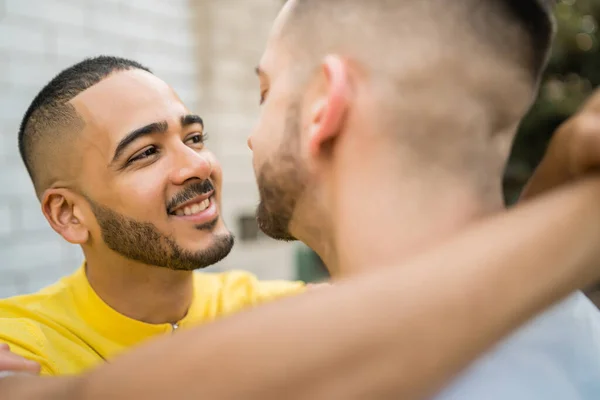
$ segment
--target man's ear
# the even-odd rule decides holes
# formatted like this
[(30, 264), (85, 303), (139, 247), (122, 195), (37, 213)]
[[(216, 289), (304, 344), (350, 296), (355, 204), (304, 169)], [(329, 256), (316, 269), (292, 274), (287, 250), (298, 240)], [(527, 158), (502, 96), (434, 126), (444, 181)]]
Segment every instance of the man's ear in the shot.
[(89, 237), (89, 232), (82, 209), (83, 198), (68, 189), (60, 188), (52, 188), (45, 191), (41, 200), (42, 211), (52, 228), (66, 240), (73, 244), (83, 244), (87, 242)]
[(323, 60), (322, 67), (322, 74), (323, 81), (313, 101), (309, 106), (309, 141), (308, 143), (310, 155), (314, 157), (319, 156), (324, 147), (339, 135), (342, 129), (349, 105), (350, 87), (348, 65), (343, 59), (336, 55), (329, 55)]

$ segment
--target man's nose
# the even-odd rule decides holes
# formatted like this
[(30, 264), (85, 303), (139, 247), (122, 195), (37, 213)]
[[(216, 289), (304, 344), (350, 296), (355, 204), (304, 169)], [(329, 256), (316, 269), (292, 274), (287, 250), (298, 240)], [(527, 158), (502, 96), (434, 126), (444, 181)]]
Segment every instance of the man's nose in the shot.
[(180, 185), (191, 179), (195, 179), (206, 180), (211, 176), (213, 168), (209, 155), (201, 152), (198, 152), (186, 146), (184, 150), (178, 153), (175, 157), (175, 166), (173, 169), (171, 180), (175, 185)]

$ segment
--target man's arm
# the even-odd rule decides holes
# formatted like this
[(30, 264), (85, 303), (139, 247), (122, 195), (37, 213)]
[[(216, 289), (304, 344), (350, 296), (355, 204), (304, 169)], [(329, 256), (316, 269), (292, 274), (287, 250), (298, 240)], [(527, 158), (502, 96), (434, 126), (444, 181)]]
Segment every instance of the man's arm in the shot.
[(579, 111), (559, 127), (550, 141), (544, 156), (531, 178), (525, 187), (521, 196), (521, 200), (527, 200), (556, 187), (579, 178), (591, 171), (600, 169), (600, 90), (597, 90), (583, 105)]
[(19, 374), (0, 379), (0, 400), (68, 400), (83, 399), (80, 395), (82, 385), (85, 381), (80, 377), (45, 377), (31, 376), (23, 374)]
[(343, 398), (418, 398), (438, 389), (462, 368), (506, 334), (533, 315), (574, 290), (596, 280), (600, 274), (596, 266), (600, 251), (600, 181), (596, 179), (581, 182), (533, 203), (487, 221), (405, 265), (355, 278), (328, 289), (280, 301), (156, 343), (98, 370), (86, 379), (89, 398), (154, 398), (195, 396), (209, 398), (301, 398), (320, 399)]
[(600, 252), (600, 179), (582, 181), (478, 224), (444, 244), (403, 265), (352, 278), (335, 286), (279, 301), (197, 328), (158, 340), (99, 368), (75, 382), (69, 381), (59, 388), (35, 389), (47, 397), (26, 396), (35, 384), (50, 385), (51, 381), (34, 378), (7, 378), (0, 381), (0, 393), (12, 393), (15, 399), (45, 399), (62, 389), (61, 399), (201, 398), (240, 399), (422, 398), (435, 392), (484, 351), (528, 319), (576, 289), (594, 282), (600, 274), (596, 265)]

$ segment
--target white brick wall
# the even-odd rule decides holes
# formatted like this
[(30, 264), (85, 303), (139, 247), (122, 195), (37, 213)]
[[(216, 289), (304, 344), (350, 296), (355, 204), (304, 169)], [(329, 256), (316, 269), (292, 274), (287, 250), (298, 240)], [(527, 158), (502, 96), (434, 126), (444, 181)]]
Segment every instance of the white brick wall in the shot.
[[(36, 290), (73, 271), (81, 260), (81, 250), (68, 244), (51, 230), (42, 216), (30, 182), (18, 154), (16, 137), (19, 121), (36, 92), (60, 70), (88, 56), (107, 54), (128, 57), (148, 65), (155, 73), (173, 86), (187, 104), (205, 118), (211, 146), (222, 161), (225, 174), (225, 220), (235, 233), (237, 213), (253, 213), (257, 198), (250, 161), (250, 153), (245, 147), (245, 141), (258, 112), (256, 101), (258, 96), (253, 69), (260, 55), (268, 29), (282, 1), (276, 0), (0, 0), (0, 298)], [(231, 256), (212, 269), (241, 268), (251, 270), (263, 278), (292, 278), (293, 246), (268, 241), (255, 244), (238, 243)]]

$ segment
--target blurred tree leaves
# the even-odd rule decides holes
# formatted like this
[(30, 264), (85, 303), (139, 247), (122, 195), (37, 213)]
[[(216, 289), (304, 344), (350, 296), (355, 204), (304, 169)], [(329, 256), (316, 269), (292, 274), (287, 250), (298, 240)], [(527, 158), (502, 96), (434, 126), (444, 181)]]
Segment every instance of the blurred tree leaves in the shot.
[(511, 203), (515, 200), (521, 187), (542, 157), (549, 139), (556, 128), (566, 119), (576, 111), (592, 90), (600, 84), (600, 36), (598, 25), (600, 18), (600, 0), (563, 0), (558, 2), (554, 12), (557, 22), (557, 33), (548, 67), (541, 85), (538, 99), (523, 122), (517, 136), (507, 171), (505, 186), (507, 201)]

